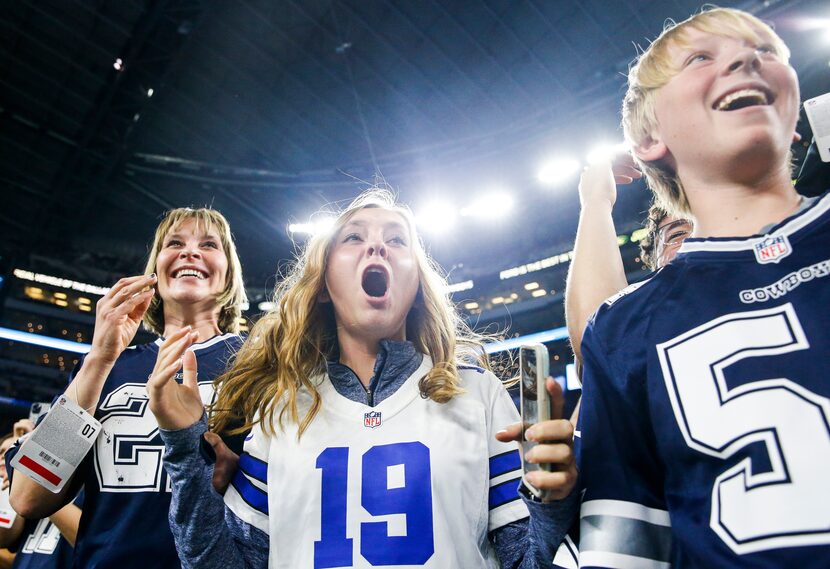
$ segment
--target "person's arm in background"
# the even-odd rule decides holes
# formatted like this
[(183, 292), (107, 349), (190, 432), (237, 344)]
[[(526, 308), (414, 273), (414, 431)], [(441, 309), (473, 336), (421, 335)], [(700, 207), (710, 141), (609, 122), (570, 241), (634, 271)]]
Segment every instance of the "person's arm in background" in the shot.
[(17, 542), (22, 534), (25, 522), (24, 518), (18, 515), (10, 528), (0, 528), (0, 548), (7, 548)]
[(616, 157), (613, 164), (607, 160), (590, 165), (583, 171), (579, 186), (581, 208), (573, 255), (568, 276), (565, 294), (566, 320), (571, 343), (577, 359), (581, 363), (581, 340), (588, 320), (604, 300), (628, 285), (618, 244), (612, 213), (617, 196), (615, 183), (629, 183), (641, 177), (630, 155), (623, 154)]
[(57, 527), (63, 537), (74, 547), (76, 541), (80, 519), (82, 511), (79, 507), (74, 504), (68, 504), (49, 517), (50, 521)]

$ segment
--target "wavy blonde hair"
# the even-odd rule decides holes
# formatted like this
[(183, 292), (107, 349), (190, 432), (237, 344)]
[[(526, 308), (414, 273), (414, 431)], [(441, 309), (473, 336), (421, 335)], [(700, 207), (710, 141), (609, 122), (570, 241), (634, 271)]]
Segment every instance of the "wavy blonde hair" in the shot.
[[(342, 227), (359, 211), (365, 208), (382, 208), (400, 214), (407, 226), (419, 276), (419, 288), (406, 320), (406, 338), (432, 359), (433, 367), (419, 382), (422, 397), (444, 404), (461, 392), (458, 364), (464, 362), (487, 366), (487, 359), (478, 336), (474, 334), (460, 317), (450, 299), (446, 281), (426, 252), (416, 232), (413, 216), (407, 208), (396, 203), (393, 195), (387, 190), (375, 188), (360, 195), (339, 216), (330, 231), (312, 237), (285, 278), (277, 284), (274, 293), (275, 307), (258, 321), (227, 372), (216, 380), (218, 396), (211, 413), (212, 429), (218, 433), (231, 426), (231, 433), (245, 432), (257, 423), (268, 433), (274, 434), (288, 422), (298, 425), (298, 438), (304, 432), (321, 408), (322, 402), (314, 378), (325, 372), (327, 359), (335, 357), (338, 349), (333, 306), (319, 300), (324, 289), (327, 260), (335, 238)], [(311, 395), (311, 406), (301, 417), (297, 397), (302, 391)]]
[[(218, 326), (223, 333), (238, 333), (242, 307), (247, 301), (241, 265), (228, 222), (220, 212), (207, 208), (177, 208), (167, 212), (157, 228), (144, 272), (148, 275), (156, 271), (158, 255), (169, 232), (175, 230), (184, 222), (191, 219), (196, 221), (198, 231), (205, 233), (215, 230), (219, 236), (228, 264), (224, 289), (216, 300), (219, 307)], [(157, 293), (153, 298), (143, 320), (144, 328), (160, 336), (164, 333), (164, 310), (163, 301)]]
[[(628, 88), (622, 104), (622, 124), (626, 139), (633, 149), (643, 144), (657, 128), (658, 124), (655, 109), (656, 91), (669, 82), (680, 70), (669, 55), (670, 46), (686, 47), (687, 43), (684, 31), (689, 27), (703, 32), (726, 37), (740, 38), (758, 45), (770, 41), (784, 63), (789, 61), (790, 52), (786, 45), (768, 24), (751, 14), (740, 10), (725, 8), (708, 8), (680, 23), (669, 21), (660, 35), (635, 61), (630, 68), (628, 76)], [(688, 202), (680, 180), (668, 166), (661, 162), (646, 162), (634, 156), (655, 196), (655, 203), (673, 217), (688, 217), (691, 213)]]

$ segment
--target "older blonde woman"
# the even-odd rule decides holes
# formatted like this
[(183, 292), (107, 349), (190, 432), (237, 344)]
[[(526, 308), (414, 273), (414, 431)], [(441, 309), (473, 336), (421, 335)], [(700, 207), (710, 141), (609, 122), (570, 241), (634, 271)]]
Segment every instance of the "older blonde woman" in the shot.
[[(97, 304), (95, 331), (91, 349), (73, 375), (65, 395), (96, 416), (104, 428), (93, 449), (60, 494), (53, 494), (20, 473), (13, 477), (11, 492), (13, 507), (28, 519), (51, 515), (74, 497), (81, 485), (85, 490), (85, 502), (75, 549), (75, 567), (146, 568), (177, 568), (181, 566), (167, 521), (170, 499), (170, 482), (162, 466), (163, 445), (158, 435), (158, 424), (149, 409), (146, 383), (158, 360), (165, 356), (162, 338), (187, 337), (200, 367), (200, 394), (207, 403), (213, 395), (212, 380), (223, 371), (229, 358), (242, 343), (238, 333), (238, 321), (245, 296), (240, 265), (227, 221), (215, 210), (182, 208), (168, 212), (157, 229), (144, 275), (120, 279)], [(161, 337), (153, 343), (127, 348), (143, 319), (146, 327)]]

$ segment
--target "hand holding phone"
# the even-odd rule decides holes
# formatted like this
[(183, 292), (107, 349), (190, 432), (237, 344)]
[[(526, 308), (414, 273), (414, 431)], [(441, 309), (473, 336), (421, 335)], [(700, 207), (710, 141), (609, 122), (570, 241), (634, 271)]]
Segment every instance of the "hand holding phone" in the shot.
[(543, 345), (523, 346), (520, 352), (520, 394), (522, 413), (522, 422), (508, 426), (497, 434), (497, 439), (504, 442), (517, 441), (521, 443), (521, 449), (525, 486), (536, 499), (545, 502), (565, 498), (573, 489), (576, 483), (577, 474), (573, 449), (573, 425), (562, 417), (564, 398), (561, 386), (548, 375), (548, 352)]

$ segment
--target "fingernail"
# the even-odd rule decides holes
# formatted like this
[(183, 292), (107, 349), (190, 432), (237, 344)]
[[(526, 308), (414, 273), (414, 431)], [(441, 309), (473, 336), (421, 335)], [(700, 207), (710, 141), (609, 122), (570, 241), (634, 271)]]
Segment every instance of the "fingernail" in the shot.
[(152, 280), (156, 279), (157, 278), (157, 274), (154, 272), (149, 275), (149, 279)]
[(532, 451), (530, 451), (524, 455), (525, 461), (528, 462), (533, 463), (535, 462), (533, 458)]
[(535, 441), (535, 432), (532, 428), (525, 431), (525, 436), (526, 440), (531, 441)]
[(507, 433), (507, 431), (506, 429), (502, 429), (496, 432), (497, 436), (499, 434)]

